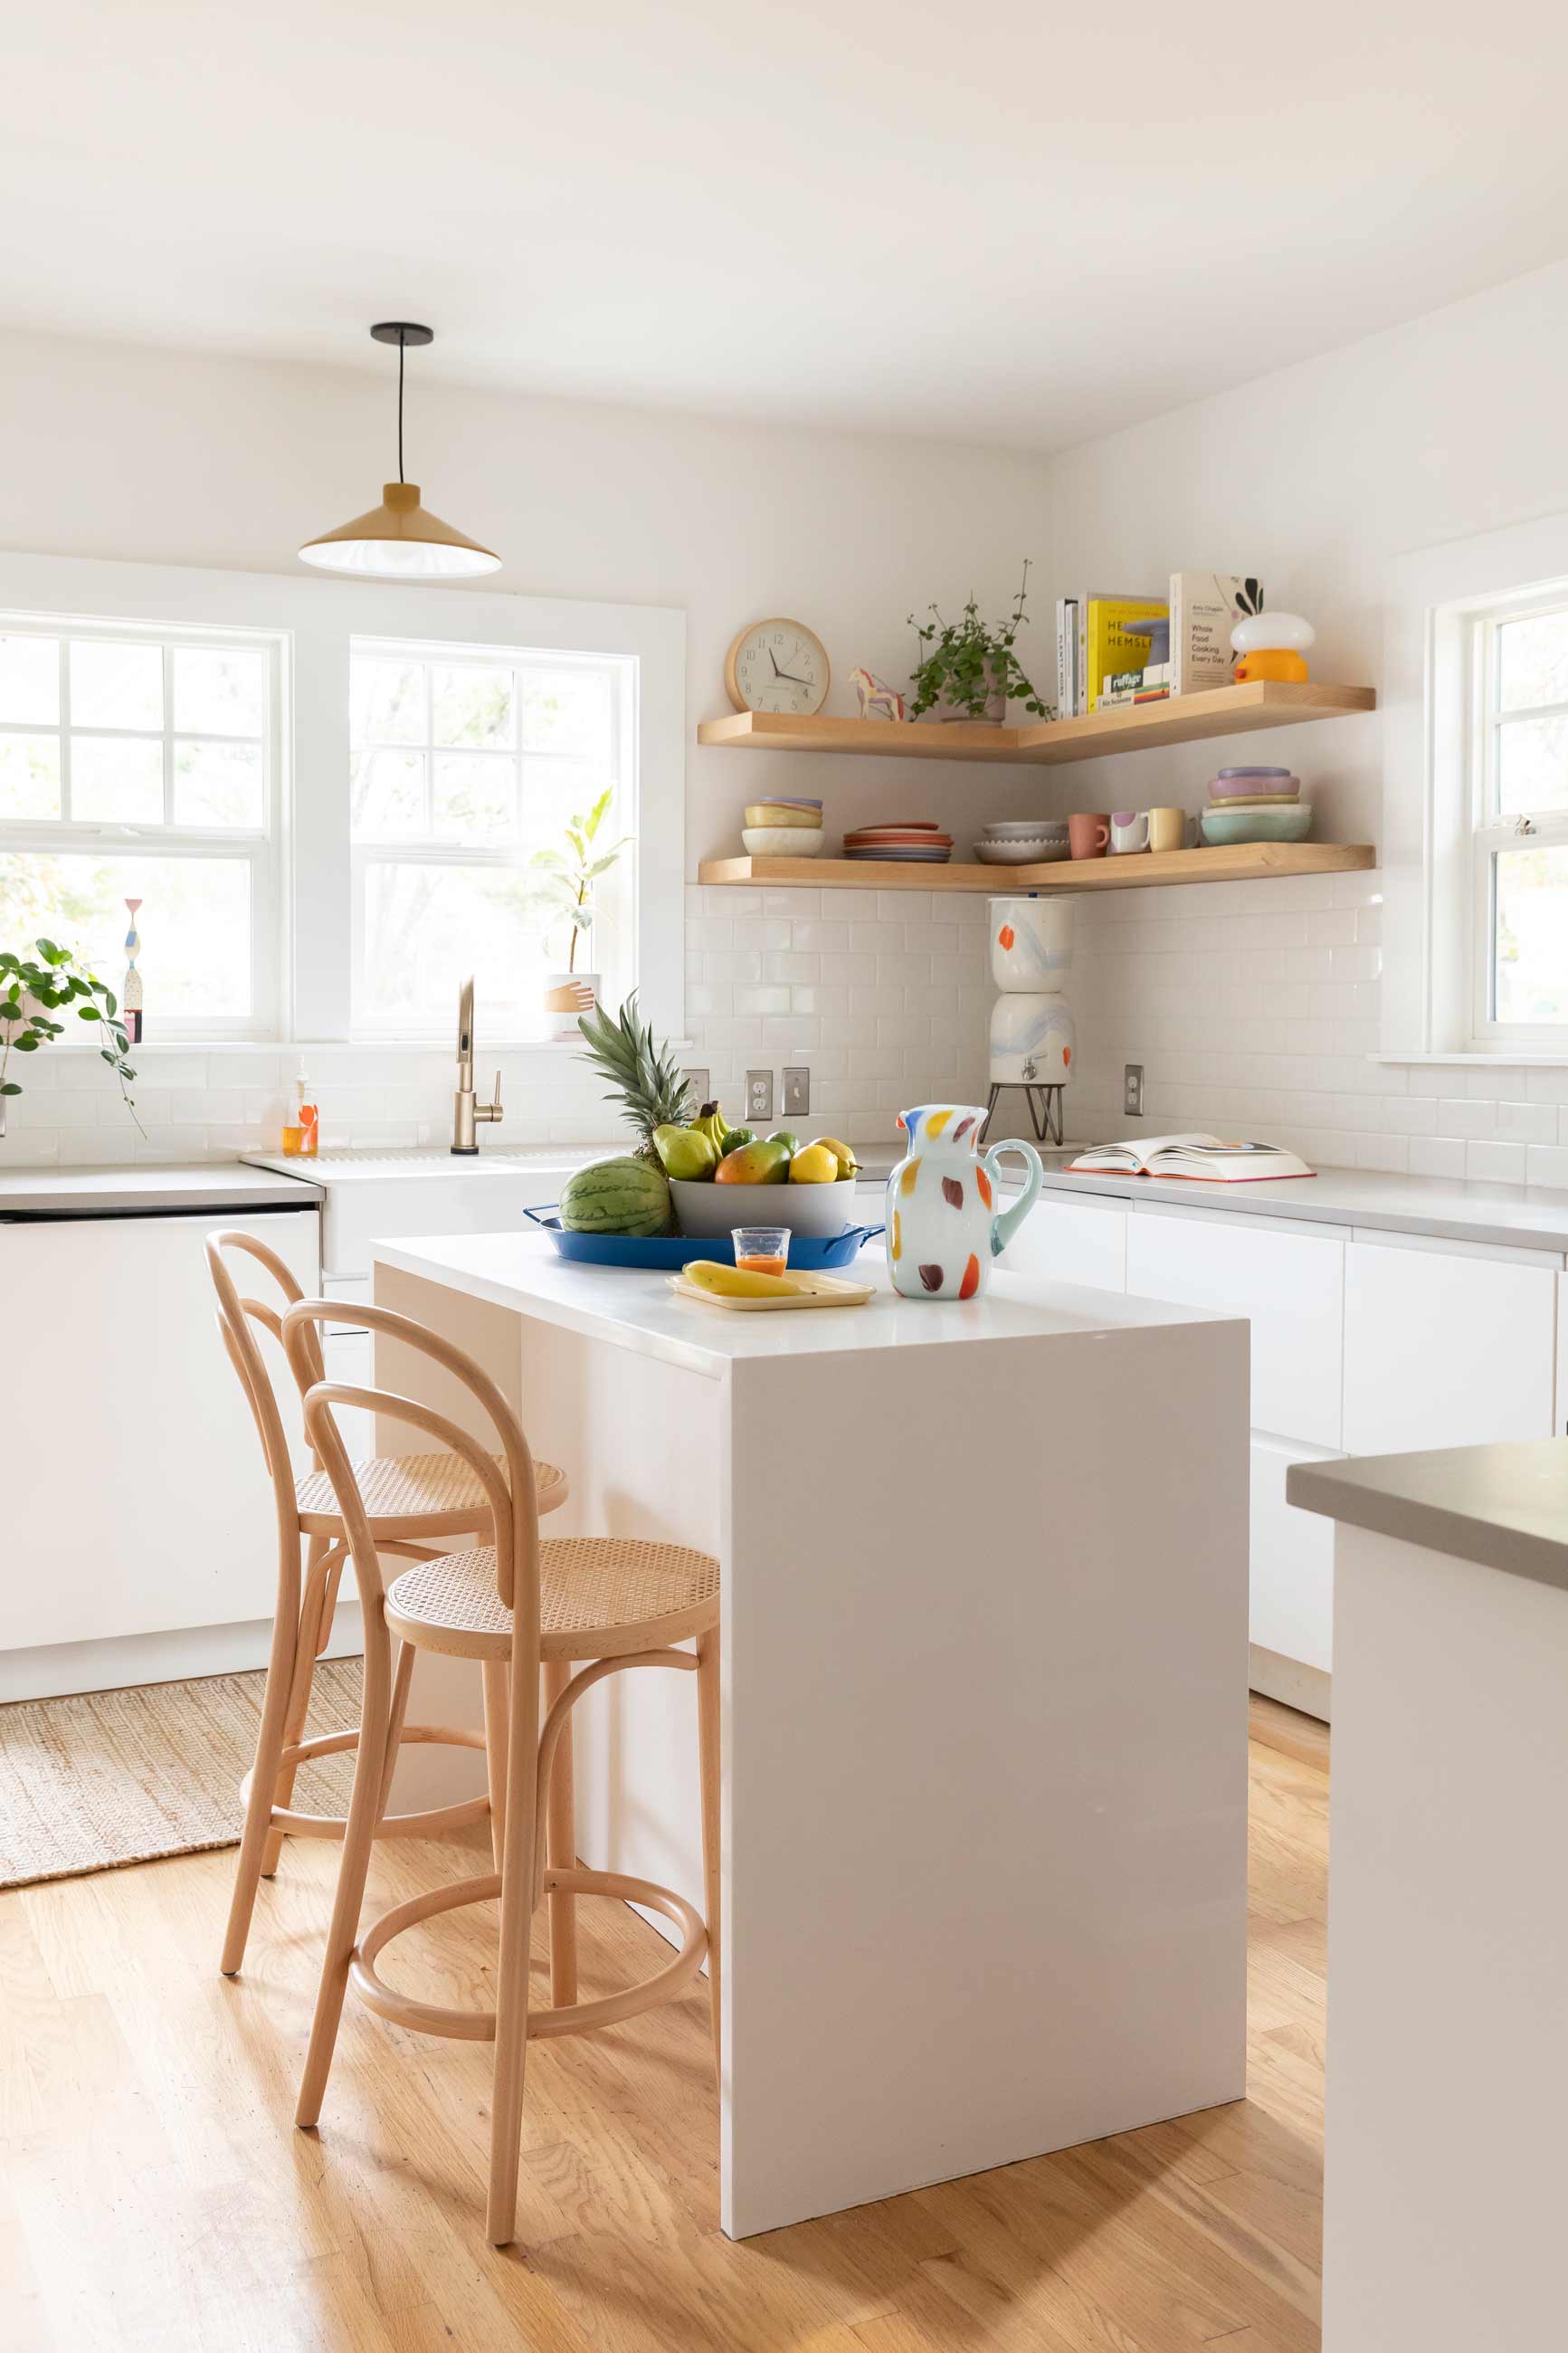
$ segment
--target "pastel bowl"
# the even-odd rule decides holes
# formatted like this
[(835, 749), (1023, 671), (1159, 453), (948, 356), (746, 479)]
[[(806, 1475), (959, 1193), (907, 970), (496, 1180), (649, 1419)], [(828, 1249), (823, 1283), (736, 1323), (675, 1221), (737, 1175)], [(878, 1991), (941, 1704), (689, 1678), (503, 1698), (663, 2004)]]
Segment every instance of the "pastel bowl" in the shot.
[(849, 1177), (825, 1184), (806, 1185), (776, 1184), (749, 1185), (670, 1179), (670, 1192), (683, 1233), (695, 1239), (728, 1235), (732, 1228), (764, 1224), (786, 1227), (795, 1233), (821, 1238), (836, 1238), (855, 1221), (856, 1178)]
[(742, 838), (745, 850), (752, 857), (809, 858), (817, 855), (823, 847), (826, 833), (822, 828), (767, 827), (743, 828)]
[(1065, 835), (1045, 838), (997, 839), (984, 839), (973, 842), (974, 855), (980, 862), (1001, 865), (1023, 865), (1050, 862), (1065, 859), (1069, 855), (1069, 844)]
[(1068, 832), (1066, 821), (1037, 820), (988, 821), (983, 828), (983, 838), (993, 840), (1065, 838)]
[(1199, 822), (1203, 841), (1209, 846), (1237, 846), (1267, 842), (1298, 842), (1305, 840), (1310, 833), (1313, 813), (1311, 804), (1300, 803), (1292, 807), (1258, 807), (1230, 811), (1213, 807), (1201, 814)]
[(1300, 777), (1290, 772), (1279, 770), (1237, 770), (1220, 773), (1207, 786), (1211, 802), (1221, 802), (1234, 797), (1254, 797), (1262, 795), (1299, 795), (1300, 788)]

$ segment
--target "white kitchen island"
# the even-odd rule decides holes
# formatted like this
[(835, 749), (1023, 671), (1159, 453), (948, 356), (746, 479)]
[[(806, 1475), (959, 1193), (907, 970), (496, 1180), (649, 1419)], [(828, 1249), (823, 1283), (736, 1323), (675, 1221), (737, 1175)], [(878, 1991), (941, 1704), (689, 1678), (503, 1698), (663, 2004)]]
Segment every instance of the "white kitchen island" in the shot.
[[(515, 1402), (534, 1451), (569, 1468), (574, 1499), (549, 1531), (656, 1535), (717, 1552), (723, 1574), (723, 2228), (737, 2237), (1240, 2097), (1245, 2086), (1247, 1327), (1242, 1320), (1004, 1275), (966, 1305), (902, 1301), (887, 1292), (879, 1245), (860, 1263), (885, 1293), (864, 1309), (745, 1316), (673, 1296), (664, 1276), (566, 1265), (542, 1237), (495, 1235), (376, 1245), (376, 1302), (422, 1318), (475, 1354)], [(687, 1676), (617, 1675), (577, 1711), (578, 1849), (590, 1864), (645, 1875), (701, 1900), (694, 1703)], [(453, 1409), (444, 1377), (395, 1344), (378, 1344), (377, 1381)], [(479, 1713), (467, 1682), (416, 1701), (416, 1714)], [(418, 1749), (399, 1768), (404, 1794), (437, 1757)], [(423, 1658), (419, 1673), (455, 1675), (465, 1662)], [(381, 1447), (426, 1442), (384, 1424)]]

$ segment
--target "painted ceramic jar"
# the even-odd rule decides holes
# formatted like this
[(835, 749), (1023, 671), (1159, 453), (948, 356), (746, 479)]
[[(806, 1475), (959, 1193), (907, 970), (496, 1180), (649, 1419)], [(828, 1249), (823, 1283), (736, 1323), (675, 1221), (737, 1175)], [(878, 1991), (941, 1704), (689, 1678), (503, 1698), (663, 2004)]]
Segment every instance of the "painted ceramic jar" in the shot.
[(1071, 1079), (1076, 1039), (1073, 1012), (1066, 998), (1058, 995), (1003, 995), (995, 999), (991, 1012), (989, 1075), (992, 1085), (1059, 1085)]
[[(899, 1124), (907, 1139), (907, 1154), (888, 1182), (885, 1244), (894, 1289), (910, 1298), (967, 1300), (984, 1291), (992, 1264), (1035, 1203), (1044, 1176), (1038, 1156), (1027, 1143), (1009, 1139), (979, 1155), (974, 1143), (985, 1116), (983, 1108), (959, 1105), (930, 1105), (900, 1113)], [(999, 1158), (1005, 1152), (1022, 1155), (1027, 1169), (1025, 1189), (1013, 1208), (1000, 1211)]]
[(991, 970), (994, 984), (1003, 992), (1036, 995), (1058, 991), (1072, 963), (1076, 906), (1072, 900), (1063, 895), (1053, 897), (999, 897), (989, 900)]

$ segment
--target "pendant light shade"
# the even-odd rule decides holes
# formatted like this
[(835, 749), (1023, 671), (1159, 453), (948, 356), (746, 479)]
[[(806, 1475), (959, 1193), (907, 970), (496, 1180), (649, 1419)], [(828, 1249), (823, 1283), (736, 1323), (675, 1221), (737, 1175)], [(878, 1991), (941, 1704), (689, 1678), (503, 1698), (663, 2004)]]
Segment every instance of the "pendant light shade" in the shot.
[(408, 581), (450, 580), (474, 577), (500, 568), (500, 556), (430, 512), (421, 504), (419, 486), (403, 480), (404, 353), (408, 345), (426, 345), (434, 339), (431, 329), (407, 322), (384, 322), (371, 328), (374, 340), (396, 343), (399, 351), (398, 416), (399, 480), (384, 484), (382, 503), (300, 547), (300, 559), (317, 568), (340, 574)]

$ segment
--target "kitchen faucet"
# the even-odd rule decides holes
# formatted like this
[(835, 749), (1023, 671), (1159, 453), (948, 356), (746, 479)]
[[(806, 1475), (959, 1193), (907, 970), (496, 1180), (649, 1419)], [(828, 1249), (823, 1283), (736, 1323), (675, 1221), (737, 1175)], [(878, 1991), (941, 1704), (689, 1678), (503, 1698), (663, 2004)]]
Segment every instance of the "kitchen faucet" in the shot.
[(476, 1101), (473, 1080), (474, 980), (470, 975), (462, 985), (459, 999), (457, 1050), (458, 1084), (454, 1098), (453, 1155), (471, 1155), (477, 1154), (476, 1122), (500, 1122), (503, 1116), (500, 1096), (500, 1073), (497, 1071), (493, 1103), (482, 1103)]

